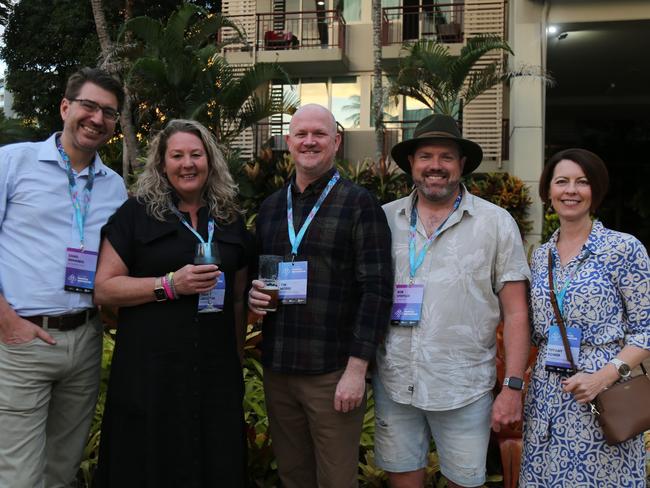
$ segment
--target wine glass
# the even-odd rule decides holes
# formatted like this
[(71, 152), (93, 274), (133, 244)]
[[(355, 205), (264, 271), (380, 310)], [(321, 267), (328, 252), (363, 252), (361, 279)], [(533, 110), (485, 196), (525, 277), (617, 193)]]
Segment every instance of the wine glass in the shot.
[[(221, 261), (217, 243), (197, 243), (195, 251), (194, 264), (197, 265), (202, 265), (209, 264), (220, 265)], [(203, 296), (203, 299), (207, 298), (208, 304), (205, 308), (199, 310), (199, 313), (210, 313), (222, 311), (215, 307), (212, 302), (212, 295), (211, 291), (200, 293), (199, 302)]]

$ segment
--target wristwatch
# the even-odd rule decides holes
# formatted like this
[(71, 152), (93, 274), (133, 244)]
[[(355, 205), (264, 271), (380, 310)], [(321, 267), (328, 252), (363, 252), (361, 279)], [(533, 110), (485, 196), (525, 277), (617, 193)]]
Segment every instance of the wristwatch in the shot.
[(625, 378), (629, 377), (631, 373), (631, 369), (629, 365), (623, 361), (617, 358), (613, 358), (608, 362), (614, 365), (617, 369), (618, 373), (621, 378)]
[(156, 279), (155, 277), (154, 289), (154, 293), (156, 302), (163, 302), (167, 300), (167, 295), (162, 284), (162, 279), (161, 277), (157, 277)]
[(522, 390), (524, 386), (524, 382), (521, 378), (510, 376), (512, 377), (507, 377), (504, 379), (503, 386), (515, 390)]

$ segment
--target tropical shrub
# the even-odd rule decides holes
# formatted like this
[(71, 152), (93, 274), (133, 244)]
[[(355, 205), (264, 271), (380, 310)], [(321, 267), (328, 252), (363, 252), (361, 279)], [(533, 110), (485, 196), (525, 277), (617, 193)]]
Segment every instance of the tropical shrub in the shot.
[(507, 210), (515, 220), (523, 237), (524, 235), (532, 230), (532, 222), (527, 219), (529, 209), (532, 202), (528, 188), (519, 177), (510, 175), (507, 173), (476, 173), (469, 175), (466, 179), (466, 184), (469, 191), (475, 195), (479, 196)]

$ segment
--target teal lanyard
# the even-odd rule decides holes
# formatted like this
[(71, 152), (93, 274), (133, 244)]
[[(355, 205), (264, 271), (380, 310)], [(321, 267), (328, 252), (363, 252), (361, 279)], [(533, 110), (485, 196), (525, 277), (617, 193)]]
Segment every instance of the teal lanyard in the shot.
[(81, 193), (81, 195), (76, 183), (69, 156), (65, 151), (60, 140), (60, 136), (56, 136), (56, 145), (62, 159), (66, 166), (66, 171), (68, 179), (68, 188), (74, 212), (80, 239), (80, 249), (83, 250), (85, 237), (84, 231), (86, 218), (88, 213), (91, 200), (91, 194), (94, 183), (95, 176), (94, 165), (94, 161), (88, 166), (88, 177), (85, 185)]
[(293, 210), (292, 205), (291, 184), (287, 188), (287, 214), (289, 238), (292, 248), (291, 252), (293, 257), (297, 256), (298, 252), (299, 246), (308, 228), (325, 199), (340, 178), (340, 173), (336, 171), (321, 194), (317, 201), (309, 213), (305, 221), (296, 236), (293, 220)]
[[(570, 284), (574, 277), (576, 276), (577, 272), (582, 265), (586, 257), (583, 257), (574, 265), (566, 280), (565, 279), (561, 287), (558, 286), (557, 277), (555, 276), (553, 280), (553, 286), (557, 301), (560, 312), (564, 318), (565, 317), (564, 308), (564, 300)], [(552, 257), (552, 266), (555, 266), (555, 257), (553, 253), (551, 253)]]
[[(200, 242), (205, 244), (206, 242), (202, 237), (191, 225), (185, 218), (181, 212), (172, 204), (170, 204), (169, 208), (179, 219), (184, 226), (189, 230), (197, 237)], [(207, 244), (210, 244), (212, 242), (215, 226), (214, 221), (211, 216), (208, 221), (208, 237)]]
[(410, 279), (412, 283), (414, 281), (417, 270), (423, 263), (427, 252), (432, 243), (442, 231), (443, 227), (447, 222), (453, 213), (459, 208), (462, 198), (462, 190), (456, 198), (452, 209), (446, 218), (438, 227), (432, 235), (428, 238), (420, 252), (416, 257), (416, 231), (418, 215), (416, 205), (417, 207), (417, 200), (414, 201), (411, 211), (409, 235), (409, 251)]

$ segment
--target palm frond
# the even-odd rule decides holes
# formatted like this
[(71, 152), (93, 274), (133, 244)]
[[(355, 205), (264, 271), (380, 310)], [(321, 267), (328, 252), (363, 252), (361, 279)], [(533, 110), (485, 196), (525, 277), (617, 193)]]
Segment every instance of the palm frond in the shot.
[(171, 14), (164, 29), (162, 40), (166, 51), (175, 53), (181, 51), (184, 45), (185, 34), (190, 24), (190, 20), (195, 16), (206, 16), (207, 12), (199, 6), (194, 4), (188, 3), (184, 4)]
[(484, 55), (495, 50), (500, 50), (513, 54), (510, 46), (502, 39), (499, 36), (488, 34), (468, 38), (466, 45), (461, 50), (460, 56), (458, 56), (450, 67), (450, 84), (460, 91), (466, 77)]
[[(205, 17), (200, 19), (192, 28), (187, 35), (185, 39), (189, 46), (196, 48), (201, 48), (207, 43), (214, 44), (219, 51), (224, 45), (236, 42), (241, 42), (244, 37), (238, 25), (230, 19), (219, 14), (209, 14)], [(218, 32), (224, 28), (231, 28), (238, 34), (226, 43), (222, 42), (218, 44), (216, 41)]]
[(158, 21), (146, 16), (140, 16), (128, 20), (122, 27), (118, 35), (119, 42), (123, 43), (125, 34), (129, 32), (142, 41), (147, 46), (153, 50), (153, 55), (159, 55), (159, 48), (161, 44), (162, 37), (163, 25)]
[(498, 84), (509, 79), (510, 73), (501, 71), (499, 64), (495, 62), (488, 65), (480, 70), (472, 71), (467, 78), (465, 86), (461, 93), (461, 97), (466, 105), (483, 93)]

